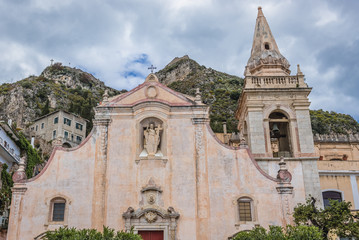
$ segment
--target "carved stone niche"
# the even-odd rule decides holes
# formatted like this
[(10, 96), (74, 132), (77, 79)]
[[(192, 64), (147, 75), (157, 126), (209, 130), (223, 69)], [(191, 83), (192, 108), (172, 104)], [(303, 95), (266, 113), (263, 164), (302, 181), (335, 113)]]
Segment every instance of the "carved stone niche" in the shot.
[(139, 122), (138, 127), (139, 132), (138, 136), (137, 154), (136, 163), (139, 163), (140, 160), (162, 160), (165, 164), (167, 161), (167, 149), (166, 125), (163, 121), (155, 117), (148, 117)]
[(173, 207), (168, 207), (167, 210), (163, 208), (162, 191), (160, 187), (155, 184), (152, 178), (151, 178), (146, 186), (142, 188), (141, 193), (141, 197), (140, 206), (136, 211), (130, 206), (124, 214), (123, 212), (123, 217), (125, 220), (125, 227), (126, 231), (130, 231), (133, 226), (135, 234), (139, 231), (163, 231), (164, 235), (164, 240), (176, 240), (177, 222), (180, 214), (175, 211)]

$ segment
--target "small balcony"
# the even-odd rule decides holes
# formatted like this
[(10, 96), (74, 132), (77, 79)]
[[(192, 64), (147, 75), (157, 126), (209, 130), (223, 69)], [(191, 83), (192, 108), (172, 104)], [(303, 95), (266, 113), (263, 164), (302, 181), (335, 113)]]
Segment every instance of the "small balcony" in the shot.
[(0, 137), (0, 144), (1, 148), (5, 150), (8, 154), (9, 155), (15, 160), (15, 162), (19, 163), (20, 161), (20, 156), (17, 154), (16, 154), (14, 149), (10, 147), (10, 145)]

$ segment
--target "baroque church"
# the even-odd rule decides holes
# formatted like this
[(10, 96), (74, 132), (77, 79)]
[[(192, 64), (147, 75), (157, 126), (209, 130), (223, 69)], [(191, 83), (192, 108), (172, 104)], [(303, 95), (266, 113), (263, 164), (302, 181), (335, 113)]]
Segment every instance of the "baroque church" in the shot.
[(42, 172), (34, 178), (26, 179), (24, 171), (24, 158), (13, 177), (14, 182), (8, 238), (14, 240), (41, 239), (44, 232), (62, 227), (91, 228), (102, 230), (103, 225), (119, 230), (134, 230), (146, 240), (226, 240), (240, 231), (249, 230), (258, 225), (265, 227), (272, 225), (284, 226), (293, 223), (292, 215), (294, 206), (305, 201), (309, 194), (321, 200), (319, 178), (310, 121), (308, 96), (312, 89), (304, 82), (304, 76), (299, 67), (296, 74), (290, 76), (289, 63), (281, 54), (264, 15), (259, 7), (255, 28), (252, 49), (245, 71), (245, 84), (236, 113), (241, 139), (238, 147), (223, 144), (215, 135), (209, 125), (209, 107), (202, 103), (199, 91), (192, 97), (174, 91), (159, 82), (155, 74), (150, 73), (142, 84), (128, 92), (109, 98), (106, 92), (101, 104), (96, 107), (93, 130), (81, 144), (73, 148), (56, 147)]

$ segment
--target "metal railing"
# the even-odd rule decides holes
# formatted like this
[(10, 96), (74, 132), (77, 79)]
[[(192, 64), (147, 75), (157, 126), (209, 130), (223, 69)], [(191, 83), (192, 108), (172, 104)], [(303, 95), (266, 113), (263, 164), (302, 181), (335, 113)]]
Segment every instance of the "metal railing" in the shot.
[(20, 161), (20, 156), (17, 154), (15, 154), (15, 150), (14, 149), (9, 147), (9, 144), (0, 137), (0, 144), (8, 153), (10, 155), (18, 162)]

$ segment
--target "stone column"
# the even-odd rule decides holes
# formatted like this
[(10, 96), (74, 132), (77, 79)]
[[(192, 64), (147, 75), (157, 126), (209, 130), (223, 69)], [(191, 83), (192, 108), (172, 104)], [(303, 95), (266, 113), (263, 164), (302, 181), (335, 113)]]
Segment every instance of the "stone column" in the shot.
[(108, 136), (108, 127), (110, 122), (110, 118), (103, 118), (99, 119), (94, 119), (94, 126), (96, 129), (95, 133), (97, 138), (96, 143), (96, 147), (94, 173), (94, 185), (92, 203), (92, 215), (91, 219), (92, 224), (91, 227), (96, 229), (102, 231), (103, 226), (107, 226), (106, 219), (106, 210), (107, 206), (106, 202), (107, 188), (107, 178), (106, 174), (107, 170), (107, 158)]
[(281, 208), (283, 219), (283, 226), (290, 224), (292, 224), (292, 216), (293, 200), (292, 198), (293, 188), (290, 183), (292, 179), (292, 177), (286, 166), (286, 164), (283, 157), (281, 157), (281, 160), (279, 164), (280, 165), (280, 169), (277, 176), (278, 184), (276, 188), (280, 195), (282, 210)]
[(209, 197), (208, 174), (207, 153), (206, 134), (207, 128), (206, 124), (209, 120), (206, 118), (193, 118), (193, 123), (195, 126), (195, 145), (196, 153), (195, 157), (196, 167), (196, 193), (197, 211), (196, 215), (197, 221), (197, 230), (196, 239), (201, 240), (207, 240), (209, 235), (209, 221), (208, 223), (210, 205), (209, 207)]

